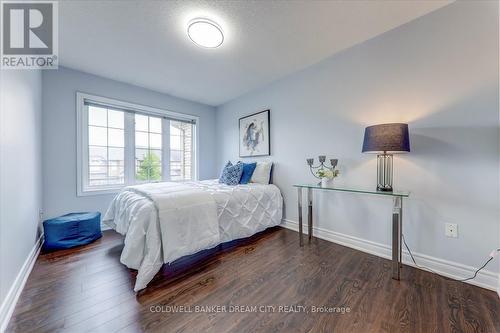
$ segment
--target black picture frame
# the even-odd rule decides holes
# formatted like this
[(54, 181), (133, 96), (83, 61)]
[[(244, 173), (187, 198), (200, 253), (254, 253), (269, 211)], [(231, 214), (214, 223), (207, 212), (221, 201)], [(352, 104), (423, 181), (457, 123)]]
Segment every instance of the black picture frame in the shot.
[[(270, 126), (270, 109), (268, 109), (258, 112), (239, 118), (239, 135), (238, 139), (239, 149), (239, 157), (242, 158), (249, 157), (270, 156), (271, 154), (271, 147)], [(242, 155), (241, 148), (242, 144), (241, 140), (242, 136), (241, 130), (242, 132), (242, 121), (248, 118), (257, 116), (258, 115), (263, 113), (267, 113), (266, 122), (267, 120), (267, 154), (263, 154), (253, 155), (252, 154), (246, 155)]]

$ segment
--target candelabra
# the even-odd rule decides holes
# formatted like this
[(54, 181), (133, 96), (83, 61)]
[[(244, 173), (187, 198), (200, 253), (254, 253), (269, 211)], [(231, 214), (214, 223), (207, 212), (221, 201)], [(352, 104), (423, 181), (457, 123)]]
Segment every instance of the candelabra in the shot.
[(318, 171), (328, 169), (326, 170), (330, 170), (334, 175), (335, 173), (335, 167), (336, 167), (338, 163), (338, 159), (330, 159), (331, 167), (330, 167), (326, 165), (325, 166), (326, 156), (323, 155), (319, 156), (319, 163), (321, 163), (317, 166), (314, 166), (314, 158), (307, 158), (307, 163), (310, 168), (311, 174), (315, 177), (319, 179), (323, 178), (317, 175)]

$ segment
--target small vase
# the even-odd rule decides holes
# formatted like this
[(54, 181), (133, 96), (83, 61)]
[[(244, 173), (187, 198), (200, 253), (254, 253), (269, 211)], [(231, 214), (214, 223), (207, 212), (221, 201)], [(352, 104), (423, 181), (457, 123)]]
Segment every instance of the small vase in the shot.
[(321, 178), (321, 187), (325, 188), (332, 187), (333, 187), (333, 179), (328, 178), (324, 177), (325, 178)]

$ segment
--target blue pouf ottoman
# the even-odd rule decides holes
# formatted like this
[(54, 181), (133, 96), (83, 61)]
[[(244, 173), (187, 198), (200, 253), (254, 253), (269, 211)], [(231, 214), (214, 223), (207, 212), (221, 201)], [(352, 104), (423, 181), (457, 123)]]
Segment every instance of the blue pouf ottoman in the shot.
[(48, 251), (71, 248), (77, 246), (88, 244), (102, 237), (100, 222), (101, 214), (98, 212), (86, 212), (82, 213), (71, 213), (55, 218), (47, 220), (43, 222), (45, 242), (44, 243), (44, 250)]

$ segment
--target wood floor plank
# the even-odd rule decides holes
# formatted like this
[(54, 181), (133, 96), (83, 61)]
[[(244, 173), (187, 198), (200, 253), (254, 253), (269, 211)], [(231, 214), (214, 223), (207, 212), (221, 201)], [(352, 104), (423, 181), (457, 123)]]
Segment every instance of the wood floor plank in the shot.
[[(120, 264), (119, 259), (123, 244), (123, 237), (112, 231), (105, 231), (103, 238), (89, 245), (69, 250), (40, 254), (17, 305), (7, 332), (209, 332), (448, 332), (500, 332), (500, 301), (494, 292), (451, 280), (428, 272), (405, 266), (402, 271), (402, 281), (392, 280), (390, 261), (316, 238), (299, 248), (297, 233), (281, 228), (273, 228), (248, 239), (232, 242), (164, 266), (145, 290), (133, 293), (136, 272)], [(311, 312), (312, 307), (319, 309), (336, 307), (351, 310), (343, 313)], [(226, 311), (194, 311), (195, 306), (218, 306)], [(172, 312), (174, 306), (182, 306), (192, 312)], [(235, 311), (242, 306), (251, 311)]]

